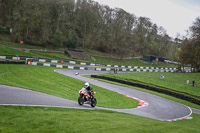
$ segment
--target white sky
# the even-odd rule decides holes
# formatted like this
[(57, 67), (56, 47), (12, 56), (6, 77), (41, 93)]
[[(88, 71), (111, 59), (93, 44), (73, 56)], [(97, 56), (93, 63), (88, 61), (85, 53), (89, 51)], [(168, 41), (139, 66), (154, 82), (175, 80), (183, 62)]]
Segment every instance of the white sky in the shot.
[(112, 8), (118, 7), (121, 8), (130, 13), (132, 13), (138, 17), (142, 16), (145, 17), (150, 18), (152, 22), (158, 24), (156, 25), (161, 26), (163, 27), (167, 30), (167, 34), (172, 37), (176, 37), (177, 33), (179, 33), (182, 35), (186, 35), (186, 32), (198, 16), (200, 16), (200, 0), (93, 0), (102, 4), (110, 6)]

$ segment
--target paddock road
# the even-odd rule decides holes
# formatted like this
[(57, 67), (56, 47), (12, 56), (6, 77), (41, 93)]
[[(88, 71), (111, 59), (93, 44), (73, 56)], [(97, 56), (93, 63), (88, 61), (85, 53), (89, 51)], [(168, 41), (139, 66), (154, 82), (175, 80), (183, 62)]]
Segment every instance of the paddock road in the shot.
[[(109, 90), (114, 91), (118, 93), (132, 97), (135, 97), (149, 104), (147, 105), (142, 107), (129, 109), (115, 109), (99, 107), (91, 108), (89, 105), (85, 104), (83, 106), (79, 106), (77, 102), (42, 93), (30, 90), (14, 87), (4, 85), (0, 85), (0, 104), (3, 105), (19, 105), (34, 106), (57, 107), (65, 108), (86, 109), (100, 109), (109, 110), (113, 111), (126, 113), (141, 116), (159, 120), (166, 121), (170, 121), (182, 119), (187, 117), (191, 115), (192, 114), (192, 110), (191, 108), (186, 106), (166, 99), (150, 94), (140, 91), (132, 89), (125, 87), (115, 85), (87, 78), (80, 76), (81, 75), (87, 75), (105, 73), (105, 72), (96, 71), (90, 70), (76, 70), (57, 69), (55, 72), (66, 75), (85, 82), (88, 82), (94, 85), (105, 88)], [(198, 113), (200, 111), (198, 110), (194, 110)], [(75, 73), (79, 73), (79, 75), (75, 75)], [(94, 90), (95, 92), (95, 87)]]

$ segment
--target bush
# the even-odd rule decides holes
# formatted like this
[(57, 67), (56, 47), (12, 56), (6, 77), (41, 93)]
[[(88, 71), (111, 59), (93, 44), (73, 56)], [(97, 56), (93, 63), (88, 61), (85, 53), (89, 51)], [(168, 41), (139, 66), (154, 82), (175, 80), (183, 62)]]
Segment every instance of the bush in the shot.
[(71, 48), (77, 48), (78, 44), (78, 37), (75, 33), (72, 37), (67, 40), (68, 41), (64, 43), (64, 47)]
[(33, 41), (31, 39), (27, 38), (23, 40), (25, 44), (33, 45)]
[(54, 34), (53, 43), (52, 41), (53, 46), (58, 47), (62, 47), (63, 45), (63, 37), (61, 32), (60, 31), (56, 31), (55, 36)]

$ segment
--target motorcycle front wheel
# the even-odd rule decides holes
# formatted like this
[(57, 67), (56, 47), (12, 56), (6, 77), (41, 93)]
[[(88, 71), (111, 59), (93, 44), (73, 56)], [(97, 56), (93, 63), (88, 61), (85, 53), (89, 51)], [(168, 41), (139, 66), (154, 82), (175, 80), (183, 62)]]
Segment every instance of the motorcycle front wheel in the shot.
[(79, 95), (78, 101), (79, 105), (83, 105), (84, 103), (84, 98), (80, 96)]

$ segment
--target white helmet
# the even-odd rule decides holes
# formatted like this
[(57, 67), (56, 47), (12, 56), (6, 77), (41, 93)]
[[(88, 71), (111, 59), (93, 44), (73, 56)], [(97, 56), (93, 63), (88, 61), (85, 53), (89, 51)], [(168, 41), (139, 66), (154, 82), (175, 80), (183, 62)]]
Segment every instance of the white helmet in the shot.
[(87, 81), (85, 84), (85, 88), (86, 88), (90, 85), (89, 84)]

